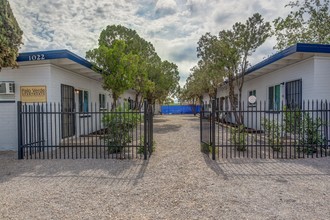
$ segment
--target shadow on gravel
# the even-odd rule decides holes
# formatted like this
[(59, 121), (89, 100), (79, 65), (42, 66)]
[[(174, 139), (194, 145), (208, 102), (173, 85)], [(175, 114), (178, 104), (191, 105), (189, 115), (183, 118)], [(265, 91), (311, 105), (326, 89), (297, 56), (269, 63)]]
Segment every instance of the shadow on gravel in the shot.
[(224, 180), (228, 180), (228, 176), (226, 174), (221, 168), (218, 163), (210, 158), (207, 154), (203, 153), (203, 157), (206, 164), (209, 168), (219, 176), (222, 176)]
[(194, 121), (195, 122), (199, 120), (199, 118), (195, 117), (191, 118), (186, 118), (183, 120), (188, 121)]
[[(330, 181), (330, 171), (329, 166), (330, 162), (330, 158), (312, 159), (279, 160), (269, 159), (245, 159), (240, 159), (222, 160), (213, 161), (212, 166), (218, 168), (215, 170), (221, 170), (221, 174), (230, 179), (267, 179), (274, 180), (278, 182), (286, 183), (291, 180), (307, 180), (326, 179)], [(206, 157), (211, 160), (207, 155)], [(216, 163), (217, 165), (213, 164)]]
[(165, 119), (154, 118), (153, 122), (156, 123), (163, 123), (168, 121), (169, 120)]
[(171, 132), (175, 132), (179, 131), (182, 126), (182, 125), (165, 124), (163, 125), (158, 125), (154, 127), (154, 133), (159, 134), (165, 134)]
[(274, 180), (277, 182), (286, 183), (291, 180), (315, 180), (317, 179), (330, 181), (330, 157), (326, 158), (316, 158), (288, 160), (262, 159), (247, 159), (243, 158), (239, 159), (229, 159), (211, 160), (211, 155), (203, 154), (203, 157), (207, 166), (219, 176), (223, 176), (224, 180), (235, 179), (263, 179)]
[(106, 159), (83, 159), (75, 160), (71, 159), (27, 160), (16, 160), (16, 152), (5, 155), (0, 153), (0, 184), (6, 182), (14, 180), (17, 181), (22, 181), (26, 184), (30, 184), (32, 182), (44, 182), (65, 185), (79, 184), (88, 187), (93, 187), (96, 183), (108, 185), (115, 189), (129, 188), (137, 184), (139, 180), (143, 179), (149, 161), (141, 159), (126, 160)]

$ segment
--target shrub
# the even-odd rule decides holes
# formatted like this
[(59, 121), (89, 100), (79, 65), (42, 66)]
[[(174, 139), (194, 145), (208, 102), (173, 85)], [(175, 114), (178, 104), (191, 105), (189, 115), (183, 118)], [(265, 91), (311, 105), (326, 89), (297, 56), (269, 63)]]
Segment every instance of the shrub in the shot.
[(283, 109), (284, 117), (284, 126), (283, 130), (286, 132), (294, 134), (298, 133), (300, 131), (299, 128), (301, 126), (302, 114), (301, 110), (297, 109), (289, 110), (285, 105)]
[(232, 127), (230, 130), (230, 139), (231, 143), (235, 144), (236, 149), (239, 151), (246, 151), (247, 143), (247, 133), (245, 130), (245, 129), (244, 125), (240, 125), (237, 127)]
[[(140, 146), (138, 148), (137, 153), (140, 154), (144, 154), (144, 136), (141, 136), (140, 139)], [(156, 148), (156, 143), (153, 139), (152, 144), (152, 152), (154, 152)], [(147, 150), (148, 152), (148, 148), (147, 146)]]
[(126, 105), (124, 107), (118, 106), (114, 111), (104, 114), (102, 120), (103, 123), (106, 128), (105, 142), (108, 147), (109, 153), (120, 153), (125, 146), (133, 140), (133, 134), (132, 130), (137, 124), (141, 122), (142, 116), (131, 110), (130, 111)]
[(283, 143), (281, 136), (283, 128), (283, 126), (279, 123), (277, 121), (271, 120), (264, 118), (262, 121), (262, 125), (264, 128), (267, 138), (268, 143), (273, 150), (276, 151), (281, 151), (283, 147), (282, 145)]
[(212, 152), (211, 145), (205, 143), (201, 143), (201, 152), (206, 154), (210, 154), (208, 153)]
[(304, 113), (300, 128), (300, 134), (301, 138), (300, 138), (299, 142), (303, 152), (309, 154), (316, 153), (316, 146), (321, 145), (324, 143), (324, 138), (319, 130), (321, 126), (328, 124), (320, 119), (322, 118), (314, 118), (307, 113)]

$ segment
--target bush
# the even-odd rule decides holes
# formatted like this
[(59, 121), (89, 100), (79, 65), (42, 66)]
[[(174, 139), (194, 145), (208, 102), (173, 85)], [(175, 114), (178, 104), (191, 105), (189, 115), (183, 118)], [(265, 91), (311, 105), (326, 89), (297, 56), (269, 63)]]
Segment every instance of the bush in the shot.
[(324, 138), (320, 132), (319, 130), (321, 126), (325, 125), (328, 123), (322, 121), (320, 117), (313, 119), (313, 117), (309, 115), (311, 114), (305, 113), (301, 122), (300, 130), (300, 134), (301, 138), (300, 138), (299, 142), (303, 152), (309, 154), (316, 153), (316, 148), (318, 145), (322, 145), (324, 142)]
[(210, 154), (208, 153), (212, 152), (212, 148), (211, 150), (212, 146), (210, 145), (205, 143), (201, 143), (201, 152), (206, 154)]
[[(141, 136), (140, 139), (140, 146), (138, 148), (137, 153), (140, 154), (144, 154), (144, 136)], [(152, 152), (154, 152), (156, 148), (156, 143), (153, 139), (152, 144)], [(148, 146), (147, 148), (147, 153), (148, 151)]]
[(283, 143), (281, 135), (282, 134), (283, 126), (276, 121), (272, 120), (267, 120), (269, 119), (264, 118), (262, 122), (262, 126), (263, 126), (267, 137), (268, 143), (270, 146), (274, 151), (281, 151), (283, 147), (282, 145)]
[(245, 130), (245, 129), (244, 125), (241, 125), (237, 127), (232, 127), (230, 130), (230, 139), (231, 143), (235, 144), (236, 149), (239, 151), (246, 151), (247, 143), (247, 133)]
[(133, 132), (130, 132), (137, 124), (141, 122), (142, 117), (138, 114), (132, 110), (129, 110), (127, 106), (122, 107), (120, 106), (113, 111), (108, 113), (105, 113), (102, 119), (103, 124), (106, 128), (106, 134), (104, 138), (107, 146), (110, 153), (120, 153), (125, 146), (133, 140)]
[(297, 133), (300, 131), (299, 128), (301, 126), (302, 114), (301, 110), (297, 109), (291, 110), (286, 108), (288, 107), (284, 106), (283, 110), (284, 116), (284, 126), (283, 130), (288, 133), (296, 134)]

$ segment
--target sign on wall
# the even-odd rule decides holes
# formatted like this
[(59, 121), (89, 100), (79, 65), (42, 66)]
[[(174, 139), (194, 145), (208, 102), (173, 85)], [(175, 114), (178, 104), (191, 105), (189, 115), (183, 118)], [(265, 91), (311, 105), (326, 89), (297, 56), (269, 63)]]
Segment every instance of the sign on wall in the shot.
[(47, 102), (47, 87), (45, 86), (21, 86), (20, 89), (20, 100), (23, 102)]

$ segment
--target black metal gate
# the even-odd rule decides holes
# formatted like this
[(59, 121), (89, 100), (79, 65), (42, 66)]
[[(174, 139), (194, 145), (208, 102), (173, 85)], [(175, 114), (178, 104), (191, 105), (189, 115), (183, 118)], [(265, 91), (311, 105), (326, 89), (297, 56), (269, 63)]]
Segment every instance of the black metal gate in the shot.
[(211, 107), (203, 106), (200, 115), (200, 133), (202, 148), (204, 152), (211, 153), (212, 159), (221, 158), (271, 158), (278, 159), (325, 157), (330, 155), (330, 126), (329, 122), (330, 114), (330, 104), (326, 101), (307, 101), (302, 103), (300, 108), (288, 108), (282, 103), (280, 110), (268, 110), (268, 106), (266, 102), (261, 102), (246, 106), (244, 103), (238, 104), (242, 106), (240, 111), (237, 106), (234, 110), (222, 110), (213, 99)]
[[(26, 103), (18, 102), (18, 159), (71, 159), (94, 158), (106, 158), (129, 159), (138, 158), (148, 159), (152, 153), (153, 149), (153, 118), (152, 107), (145, 100), (144, 107), (141, 111), (135, 111), (124, 108), (113, 111), (109, 111), (109, 105), (104, 109), (100, 109), (100, 106), (96, 104), (90, 104), (88, 112), (77, 112), (72, 108), (63, 108), (63, 103)], [(71, 119), (69, 123), (65, 118), (69, 115)]]

